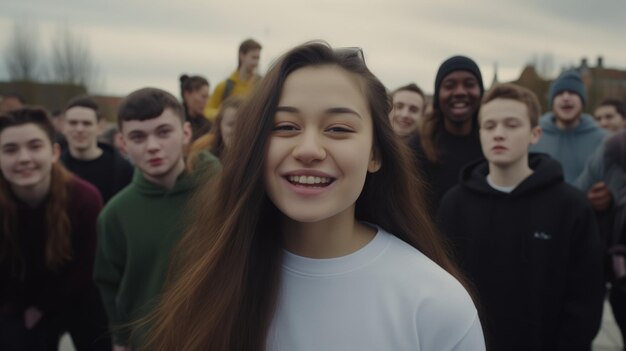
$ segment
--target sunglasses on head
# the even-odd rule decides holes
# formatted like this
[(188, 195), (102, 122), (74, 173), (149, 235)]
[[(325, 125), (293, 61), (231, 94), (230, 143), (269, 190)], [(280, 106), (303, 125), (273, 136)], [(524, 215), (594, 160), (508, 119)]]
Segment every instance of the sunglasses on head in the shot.
[(336, 48), (333, 50), (336, 55), (347, 58), (356, 58), (365, 63), (364, 53), (363, 52), (362, 48), (358, 47), (339, 47), (341, 48)]

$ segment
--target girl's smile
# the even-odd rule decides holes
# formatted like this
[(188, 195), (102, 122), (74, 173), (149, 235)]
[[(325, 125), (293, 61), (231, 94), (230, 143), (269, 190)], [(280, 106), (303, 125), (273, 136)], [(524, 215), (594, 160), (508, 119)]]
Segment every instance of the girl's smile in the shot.
[(265, 178), (269, 197), (284, 215), (297, 222), (319, 222), (345, 213), (347, 220), (354, 221), (352, 211), (355, 203), (362, 190), (368, 170), (376, 172), (378, 163), (373, 156), (373, 128), (368, 105), (357, 79), (343, 69), (328, 65), (302, 68), (288, 75), (278, 105), (266, 155)]

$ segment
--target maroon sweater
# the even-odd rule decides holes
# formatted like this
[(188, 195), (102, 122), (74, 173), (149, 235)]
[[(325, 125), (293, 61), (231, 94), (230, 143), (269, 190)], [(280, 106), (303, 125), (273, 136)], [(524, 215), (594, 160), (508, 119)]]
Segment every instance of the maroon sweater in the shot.
[(92, 275), (96, 241), (96, 219), (102, 207), (102, 200), (97, 188), (78, 177), (73, 177), (69, 184), (69, 195), (68, 214), (71, 225), (72, 259), (54, 272), (45, 266), (45, 246), (47, 235), (47, 229), (45, 215), (46, 200), (38, 208), (33, 208), (18, 200), (17, 219), (17, 228), (21, 255), (24, 259), (25, 274), (21, 277), (12, 273), (6, 263), (0, 263), (0, 313), (7, 315), (22, 314), (25, 308), (34, 306), (46, 313), (55, 313), (61, 311), (70, 303), (88, 295), (93, 288)]

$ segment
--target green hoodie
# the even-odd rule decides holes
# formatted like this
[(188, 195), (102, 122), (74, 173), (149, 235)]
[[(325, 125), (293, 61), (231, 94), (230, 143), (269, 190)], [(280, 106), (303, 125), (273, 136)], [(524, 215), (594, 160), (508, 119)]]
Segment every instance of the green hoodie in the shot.
[(94, 271), (94, 278), (99, 288), (111, 325), (115, 345), (128, 345), (130, 333), (127, 324), (135, 321), (145, 315), (157, 301), (166, 277), (171, 252), (184, 232), (183, 220), (188, 200), (202, 180), (207, 180), (219, 171), (219, 162), (213, 155), (203, 158), (204, 167), (199, 167), (201, 175), (197, 172), (192, 175), (184, 173), (180, 175), (172, 189), (166, 189), (146, 179), (140, 171), (135, 171), (132, 183), (111, 199), (98, 217), (98, 243)]

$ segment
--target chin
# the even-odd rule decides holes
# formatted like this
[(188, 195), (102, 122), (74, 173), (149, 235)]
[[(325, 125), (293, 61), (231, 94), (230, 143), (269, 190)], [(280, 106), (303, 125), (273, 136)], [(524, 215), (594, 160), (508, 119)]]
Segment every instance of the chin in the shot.
[(292, 211), (282, 211), (283, 215), (292, 221), (299, 223), (305, 223), (310, 224), (319, 222), (331, 217), (332, 216), (328, 216), (320, 214), (312, 214), (311, 212), (305, 211), (298, 212)]

